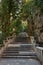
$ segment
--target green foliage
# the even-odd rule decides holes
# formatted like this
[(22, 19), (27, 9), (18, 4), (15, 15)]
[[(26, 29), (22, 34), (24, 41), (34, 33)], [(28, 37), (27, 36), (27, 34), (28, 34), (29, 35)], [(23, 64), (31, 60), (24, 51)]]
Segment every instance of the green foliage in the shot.
[(38, 8), (40, 10), (40, 14), (42, 12), (43, 14), (43, 0), (33, 0), (29, 2), (28, 0), (28, 3), (23, 3), (23, 7), (24, 15), (26, 13), (28, 17), (32, 16), (36, 11)]
[[(30, 2), (28, 1), (28, 3), (25, 3), (23, 4), (23, 15), (25, 15), (25, 19), (29, 18), (31, 20), (35, 11), (35, 6), (34, 6), (34, 3), (33, 0), (31, 1)], [(26, 15), (25, 14), (26, 14)]]
[(34, 3), (34, 5), (38, 7), (40, 11), (40, 13), (43, 13), (43, 0), (34, 0), (35, 5)]
[[(10, 29), (14, 29), (12, 28), (13, 26), (12, 27), (10, 22), (12, 22), (10, 20), (12, 16), (14, 20), (15, 14), (16, 16), (16, 11), (18, 11), (18, 2), (15, 0), (16, 1), (12, 0), (2, 0), (2, 4), (1, 2), (2, 6), (2, 23), (1, 21), (2, 26), (2, 30), (4, 38), (5, 38), (10, 35), (10, 33), (13, 31)], [(12, 14), (12, 15), (11, 16), (11, 14)]]
[(23, 32), (27, 32), (28, 27), (27, 24), (28, 23), (22, 23), (22, 30)]
[[(28, 1), (28, 3), (25, 2), (24, 3), (22, 3), (22, 6), (20, 5), (20, 7), (19, 7), (19, 0), (2, 0), (1, 4), (0, 4), (0, 17), (2, 19), (1, 25), (2, 25), (2, 32), (3, 32), (3, 35), (5, 37), (6, 36), (6, 37), (10, 35), (10, 33), (13, 31), (12, 29), (15, 28), (16, 31), (14, 32), (19, 33), (19, 32), (22, 32), (24, 29), (28, 29), (24, 26), (24, 29), (23, 29), (23, 26), (21, 22), (22, 17), (25, 15), (25, 19), (28, 19), (29, 18), (30, 21), (32, 21), (33, 18), (33, 15), (36, 11), (37, 9), (38, 8), (40, 10), (40, 13), (43, 13), (43, 0), (33, 0), (31, 1), (30, 2)], [(10, 21), (11, 17), (13, 18), (14, 22), (11, 22), (12, 20)], [(11, 25), (13, 23), (13, 25)], [(12, 14), (12, 15), (11, 15)], [(25, 14), (26, 14), (26, 15)]]
[(13, 26), (15, 29), (15, 33), (18, 34), (20, 32), (22, 32), (22, 24), (20, 19), (18, 18), (13, 22)]

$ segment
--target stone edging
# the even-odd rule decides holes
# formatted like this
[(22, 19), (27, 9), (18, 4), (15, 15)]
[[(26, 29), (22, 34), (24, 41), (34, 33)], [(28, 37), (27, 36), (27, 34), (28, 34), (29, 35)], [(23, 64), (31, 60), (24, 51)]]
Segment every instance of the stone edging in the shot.
[(4, 50), (5, 50), (9, 43), (11, 43), (14, 39), (15, 38), (11, 39), (6, 42), (4, 40), (4, 45), (0, 50), (0, 58), (2, 55)]

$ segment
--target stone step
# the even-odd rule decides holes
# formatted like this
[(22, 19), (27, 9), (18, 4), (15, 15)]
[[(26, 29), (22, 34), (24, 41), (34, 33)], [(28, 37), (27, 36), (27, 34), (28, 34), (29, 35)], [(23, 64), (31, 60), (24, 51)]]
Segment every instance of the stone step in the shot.
[(25, 54), (20, 54), (14, 53), (16, 54), (4, 54), (1, 56), (37, 56), (35, 55), (30, 55), (32, 54), (28, 55), (30, 54), (24, 55)]
[(33, 50), (33, 48), (28, 46), (23, 46), (19, 47), (9, 47), (5, 50), (10, 51), (10, 50), (13, 51), (22, 51)]
[(35, 56), (2, 56), (2, 58), (17, 58), (18, 60), (18, 58), (22, 59), (20, 58), (24, 59), (28, 59), (32, 58), (33, 59), (37, 59), (37, 57)]
[(20, 51), (10, 51), (12, 50), (8, 51), (10, 50), (6, 51), (8, 50), (4, 51), (4, 53), (18, 53)]
[[(34, 51), (33, 48), (32, 44), (23, 44), (19, 45), (21, 44), (16, 45), (18, 44), (11, 45), (13, 44), (9, 44), (7, 48), (6, 47), (6, 51), (5, 49), (2, 55), (2, 58), (36, 58), (37, 56), (35, 52), (32, 51)], [(17, 47), (16, 48), (16, 46), (17, 46)]]
[(33, 52), (33, 50), (23, 50), (17, 51), (11, 50), (13, 51), (9, 50), (5, 50), (4, 53), (13, 53), (24, 52)]
[(33, 45), (24, 45), (20, 44), (22, 45), (18, 44), (16, 44), (12, 45), (14, 44), (10, 44), (9, 43), (8, 48), (13, 47), (13, 48), (16, 47), (24, 47), (25, 49), (25, 47), (29, 48), (33, 48)]
[[(18, 42), (14, 44), (11, 43), (7, 46), (32, 46), (34, 44), (28, 43), (28, 45), (25, 41), (24, 44), (20, 42)], [(21, 43), (21, 44), (20, 45), (20, 43)]]
[(24, 42), (22, 41), (27, 42), (29, 40), (27, 39), (29, 38), (25, 37), (20, 38), (22, 37), (16, 37), (15, 42)]
[(20, 44), (18, 43), (22, 44), (26, 44), (24, 43), (28, 44), (31, 43), (29, 42), (25, 41), (27, 42), (23, 41), (23, 42), (20, 41), (16, 42), (18, 41), (14, 41), (11, 43), (9, 44)]
[(27, 52), (21, 51), (23, 52), (19, 52), (11, 53), (13, 52), (9, 53), (3, 53), (3, 56), (36, 56), (36, 53), (34, 52)]
[(11, 52), (16, 51), (32, 51), (34, 50), (30, 50), (26, 48), (25, 49), (21, 48), (23, 49), (10, 49), (4, 50), (8, 52), (13, 51)]

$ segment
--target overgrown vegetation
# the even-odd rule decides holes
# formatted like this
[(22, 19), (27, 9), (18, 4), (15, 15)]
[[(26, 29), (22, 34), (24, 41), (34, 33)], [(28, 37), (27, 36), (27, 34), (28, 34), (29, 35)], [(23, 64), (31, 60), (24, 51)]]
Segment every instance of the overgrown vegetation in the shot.
[[(28, 0), (30, 1), (26, 0), (1, 0), (0, 5), (0, 29), (2, 32), (2, 37), (0, 35), (1, 40), (5, 39), (9, 36), (13, 34), (14, 33), (18, 34), (19, 33), (28, 29), (28, 35), (30, 32), (30, 35), (33, 35), (34, 29), (34, 27), (32, 27), (32, 23), (36, 22), (34, 20), (36, 15), (37, 17), (38, 13), (40, 15), (38, 16), (43, 15), (43, 0)], [(23, 28), (22, 20), (25, 22), (26, 19), (28, 24), (25, 28), (25, 25), (23, 30)], [(3, 39), (1, 38), (3, 37)], [(13, 31), (13, 29), (14, 29), (14, 30)]]

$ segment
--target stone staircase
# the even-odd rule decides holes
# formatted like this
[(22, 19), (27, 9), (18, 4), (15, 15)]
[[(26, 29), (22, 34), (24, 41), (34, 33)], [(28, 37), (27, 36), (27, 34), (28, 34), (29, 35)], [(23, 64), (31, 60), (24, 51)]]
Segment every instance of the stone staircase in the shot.
[(10, 43), (7, 48), (6, 47), (6, 51), (5, 49), (2, 55), (2, 58), (25, 58), (25, 59), (29, 58), (27, 59), (32, 58), (37, 58), (37, 57), (36, 53), (35, 53), (32, 45), (30, 44), (20, 44), (19, 46), (19, 43), (17, 47), (17, 43), (15, 47), (15, 44), (12, 44), (10, 47)]

